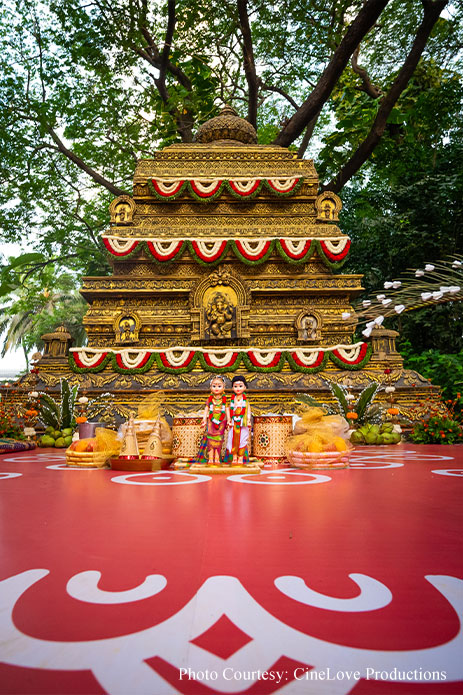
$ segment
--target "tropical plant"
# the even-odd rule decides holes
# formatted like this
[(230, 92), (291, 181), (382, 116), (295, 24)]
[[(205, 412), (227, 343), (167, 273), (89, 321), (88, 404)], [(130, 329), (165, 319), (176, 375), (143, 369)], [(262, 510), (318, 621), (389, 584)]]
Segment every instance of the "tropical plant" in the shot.
[(306, 405), (324, 408), (328, 414), (338, 414), (350, 420), (354, 418), (348, 416), (350, 414), (355, 413), (355, 423), (361, 425), (368, 423), (378, 423), (382, 421), (383, 415), (383, 408), (377, 403), (372, 403), (381, 387), (379, 383), (373, 382), (362, 390), (357, 399), (349, 393), (348, 389), (341, 385), (334, 382), (327, 382), (335, 403), (334, 405), (319, 401), (308, 394), (296, 393), (295, 400)]
[(28, 354), (34, 348), (42, 349), (41, 335), (52, 330), (62, 322), (70, 332), (76, 345), (80, 345), (87, 339), (82, 324), (82, 318), (87, 308), (86, 302), (74, 290), (75, 278), (68, 273), (58, 271), (51, 265), (47, 265), (38, 273), (30, 273), (31, 255), (35, 259), (38, 254), (24, 254), (16, 259), (9, 258), (9, 264), (0, 268), (0, 284), (7, 293), (8, 287), (12, 290), (6, 302), (0, 307), (3, 315), (0, 321), (0, 335), (4, 336), (1, 353), (2, 357), (8, 352), (22, 347), (28, 366)]
[(459, 395), (462, 389), (463, 379), (463, 350), (454, 354), (450, 354), (436, 350), (426, 350), (417, 355), (412, 351), (410, 343), (405, 343), (401, 349), (404, 359), (404, 367), (415, 370), (426, 378), (431, 380), (434, 385), (441, 387), (443, 399), (455, 399), (458, 403)]
[(445, 415), (435, 415), (426, 420), (424, 418), (414, 425), (410, 437), (413, 442), (423, 444), (450, 444), (463, 443), (463, 422)]
[(74, 411), (79, 385), (71, 386), (66, 378), (60, 379), (60, 395), (59, 400), (56, 400), (48, 394), (43, 392), (39, 392), (39, 403), (38, 407), (40, 420), (48, 427), (52, 427), (56, 430), (60, 430), (75, 427), (75, 420)]
[[(48, 427), (52, 427), (56, 430), (61, 430), (76, 427), (76, 413), (79, 384), (71, 386), (69, 382), (65, 377), (60, 380), (60, 394), (58, 400), (44, 392), (39, 392), (39, 416), (44, 425)], [(99, 415), (111, 414), (113, 409), (114, 398), (112, 394), (108, 392), (99, 395), (89, 400), (85, 404), (86, 419), (95, 417)]]

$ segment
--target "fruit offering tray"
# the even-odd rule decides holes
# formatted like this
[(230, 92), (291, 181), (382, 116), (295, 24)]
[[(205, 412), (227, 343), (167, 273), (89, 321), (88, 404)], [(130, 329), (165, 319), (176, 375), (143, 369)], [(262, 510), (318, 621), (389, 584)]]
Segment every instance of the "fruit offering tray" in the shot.
[(347, 468), (349, 465), (351, 450), (343, 451), (332, 451), (311, 453), (292, 450), (288, 450), (286, 454), (289, 461), (294, 467), (313, 470), (320, 469), (330, 469)]

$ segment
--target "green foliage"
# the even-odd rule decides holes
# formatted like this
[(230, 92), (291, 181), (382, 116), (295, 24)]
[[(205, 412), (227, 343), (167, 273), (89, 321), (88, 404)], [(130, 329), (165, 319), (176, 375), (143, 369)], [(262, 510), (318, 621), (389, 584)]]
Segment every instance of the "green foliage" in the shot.
[(74, 409), (78, 390), (78, 385), (71, 387), (67, 379), (63, 378), (60, 382), (60, 397), (57, 401), (48, 394), (41, 392), (39, 395), (39, 403), (38, 407), (39, 413), (39, 417), (45, 425), (54, 427), (55, 430), (61, 430), (64, 428), (75, 427)]
[[(47, 264), (63, 267), (73, 283), (66, 291), (71, 295), (80, 283), (80, 275), (110, 274), (100, 235), (108, 223), (107, 206), (119, 190), (130, 193), (134, 164), (160, 147), (191, 138), (198, 125), (218, 113), (219, 106), (226, 100), (246, 116), (248, 89), (243, 69), (242, 38), (236, 2), (177, 0), (175, 33), (169, 47), (169, 69), (159, 90), (159, 65), (168, 23), (168, 2), (110, 0), (88, 3), (79, 0), (6, 0), (0, 11), (0, 225), (2, 243), (22, 244), (27, 252), (5, 266), (0, 278), (0, 298), (4, 298), (9, 346), (23, 345), (25, 352), (40, 344), (40, 334), (49, 330), (39, 288), (32, 292), (29, 279), (37, 277), (37, 285), (55, 287), (42, 281)], [(353, 250), (347, 272), (364, 272), (368, 291), (401, 272), (412, 260), (416, 265), (461, 249), (463, 191), (461, 107), (462, 101), (462, 4), (450, 3), (434, 28), (418, 68), (391, 113), (385, 134), (369, 161), (343, 192), (342, 229), (353, 238)], [(307, 99), (351, 23), (364, 4), (361, 0), (293, 0), (268, 4), (247, 1), (258, 77), (258, 139), (263, 145), (271, 142), (299, 104)], [(381, 97), (375, 100), (365, 93), (360, 76), (348, 65), (317, 120), (308, 153), (316, 158), (321, 181), (329, 181), (363, 140), (374, 119)], [(384, 96), (411, 46), (422, 16), (422, 7), (413, 0), (390, 0), (376, 24), (360, 43), (359, 64)], [(424, 332), (402, 315), (400, 324), (416, 350), (431, 346), (455, 338), (457, 321), (450, 321), (448, 329)], [(84, 337), (77, 332), (83, 308), (63, 301), (53, 303), (52, 310), (80, 344)]]
[(347, 389), (333, 382), (330, 382), (329, 387), (331, 392), (335, 399), (338, 406), (339, 412), (341, 415), (345, 416), (349, 410), (347, 396)]
[(23, 429), (24, 425), (23, 420), (16, 411), (13, 405), (2, 401), (0, 404), (0, 438), (10, 438), (22, 440), (25, 439)]
[(308, 394), (297, 393), (295, 397), (296, 401), (308, 406), (313, 407), (320, 407), (324, 408), (327, 412), (327, 414), (336, 414), (338, 410), (331, 405), (321, 402), (317, 400)]
[(75, 345), (81, 345), (87, 339), (82, 324), (82, 319), (87, 309), (87, 305), (75, 289), (76, 277), (70, 274), (58, 271), (52, 264), (48, 264), (40, 253), (41, 260), (44, 264), (40, 271), (31, 272), (31, 254), (25, 254), (16, 259), (9, 259), (8, 264), (0, 267), (0, 281), (4, 291), (2, 314), (0, 321), (0, 334), (4, 336), (2, 351), (2, 356), (10, 350), (22, 347), (27, 360), (28, 354), (34, 349), (43, 349), (42, 334), (52, 332), (57, 326), (63, 324), (71, 334)]
[[(364, 388), (359, 397), (356, 403), (355, 407), (355, 411), (357, 414), (359, 423), (364, 422), (366, 411), (371, 407), (376, 394), (379, 388), (379, 384), (375, 383), (371, 383), (371, 384)], [(370, 413), (370, 420), (371, 418), (371, 411)]]
[(415, 425), (410, 436), (411, 440), (415, 443), (424, 444), (450, 444), (463, 443), (463, 425), (460, 421), (444, 416), (437, 415), (430, 418), (426, 421), (421, 421)]
[(415, 354), (410, 351), (410, 344), (407, 344), (402, 351), (404, 358), (404, 367), (415, 370), (426, 378), (431, 380), (434, 385), (441, 387), (444, 400), (455, 398), (457, 394), (463, 391), (463, 351), (455, 354), (444, 353), (433, 349), (427, 350), (419, 354)]
[(69, 383), (66, 379), (61, 379), (61, 396), (60, 427), (57, 429), (62, 429), (71, 427), (75, 424), (74, 413), (74, 408), (79, 386), (77, 385), (71, 387)]
[(39, 408), (38, 406), (40, 419), (46, 426), (50, 426), (57, 430), (60, 429), (60, 409), (58, 404), (52, 397), (42, 392), (40, 395)]

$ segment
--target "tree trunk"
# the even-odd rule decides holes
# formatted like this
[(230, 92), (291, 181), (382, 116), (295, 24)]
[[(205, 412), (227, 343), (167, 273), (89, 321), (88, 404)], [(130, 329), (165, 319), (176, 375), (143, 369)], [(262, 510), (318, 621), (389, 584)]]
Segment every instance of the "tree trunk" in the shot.
[(284, 127), (275, 140), (274, 145), (288, 146), (298, 138), (309, 123), (323, 106), (330, 96), (335, 85), (346, 66), (351, 56), (364, 37), (372, 27), (390, 0), (367, 0), (343, 38), (315, 87), (308, 98), (295, 113)]
[(329, 190), (338, 193), (348, 180), (356, 173), (369, 157), (379, 142), (385, 130), (388, 118), (395, 104), (411, 78), (426, 45), (428, 38), (444, 7), (448, 4), (448, 0), (423, 0), (424, 10), (423, 19), (419, 27), (412, 47), (399, 73), (382, 101), (374, 122), (367, 136), (337, 175), (323, 190)]

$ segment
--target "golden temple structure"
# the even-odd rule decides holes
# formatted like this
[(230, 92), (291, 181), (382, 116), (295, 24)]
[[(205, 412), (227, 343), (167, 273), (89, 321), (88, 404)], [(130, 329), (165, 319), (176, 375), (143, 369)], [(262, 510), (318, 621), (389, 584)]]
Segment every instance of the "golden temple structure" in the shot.
[(341, 201), (333, 192), (320, 193), (318, 176), (312, 160), (303, 160), (287, 148), (258, 144), (254, 128), (229, 107), (199, 128), (194, 144), (174, 144), (139, 162), (134, 175), (133, 196), (118, 196), (110, 205), (110, 227), (102, 237), (113, 267), (113, 276), (84, 278), (81, 292), (90, 305), (84, 320), (89, 342), (85, 348), (71, 348), (68, 358), (48, 349), (39, 363), (39, 382), (54, 391), (62, 375), (82, 383), (89, 393), (114, 392), (118, 414), (123, 418), (137, 401), (150, 390), (163, 389), (166, 393), (166, 409), (171, 413), (201, 409), (212, 373), (245, 374), (255, 413), (290, 411), (296, 391), (328, 398), (327, 379), (345, 384), (357, 391), (372, 380), (384, 382), (384, 369), (390, 369), (389, 381), (397, 386), (397, 399), (403, 413), (429, 393), (430, 384), (417, 374), (403, 369), (401, 356), (395, 351), (395, 332), (375, 328), (370, 342), (354, 341), (355, 321), (345, 318), (355, 314), (350, 302), (362, 292), (361, 276), (337, 272), (347, 258), (351, 242), (338, 226)]

